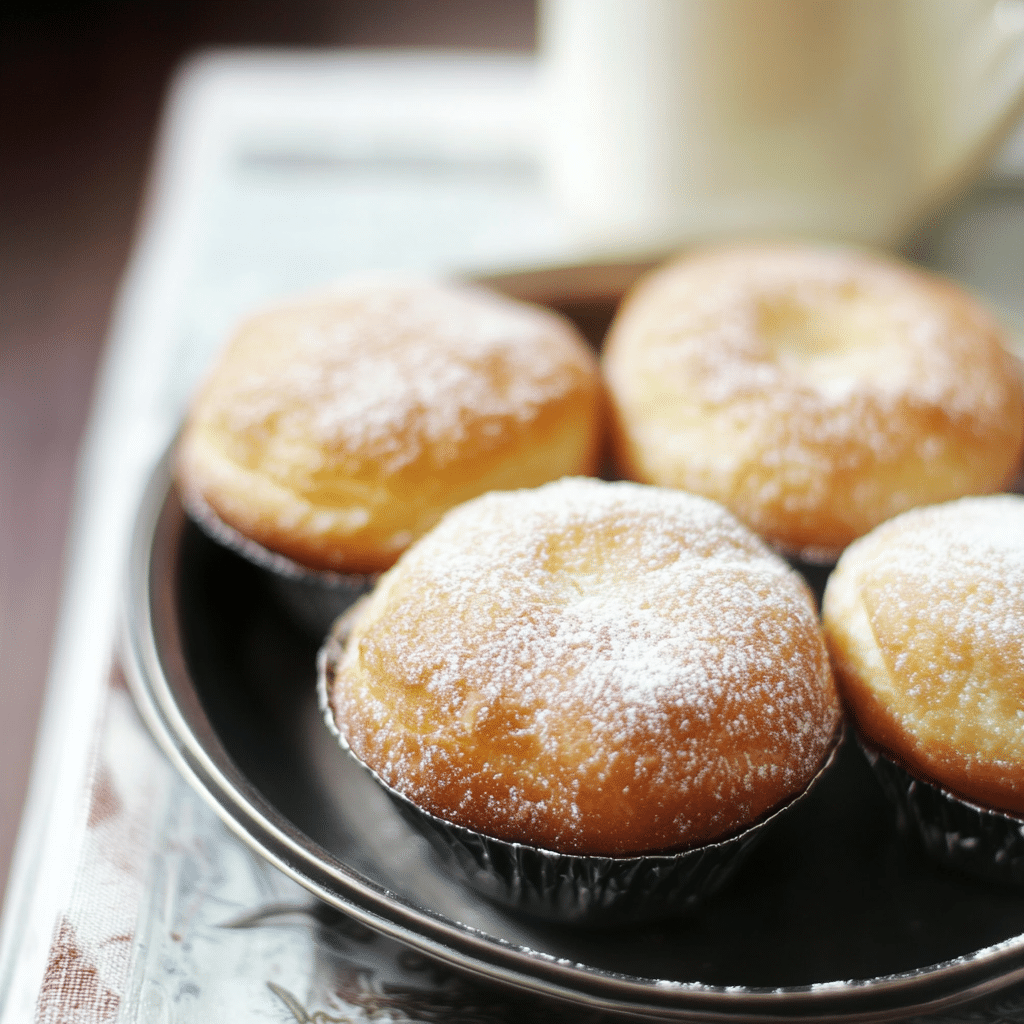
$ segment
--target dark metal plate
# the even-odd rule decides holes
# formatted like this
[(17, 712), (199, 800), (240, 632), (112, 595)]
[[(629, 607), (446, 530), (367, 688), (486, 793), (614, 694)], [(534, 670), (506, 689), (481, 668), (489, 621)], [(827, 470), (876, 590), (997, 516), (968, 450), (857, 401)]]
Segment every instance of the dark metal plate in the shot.
[(751, 856), (728, 887), (695, 916), (673, 922), (609, 930), (585, 930), (532, 922), (491, 906), (445, 875), (422, 838), (407, 826), (381, 791), (338, 748), (319, 717), (315, 692), (316, 638), (304, 634), (281, 614), (255, 568), (206, 537), (186, 519), (163, 464), (156, 471), (139, 513), (127, 583), (124, 655), (135, 697), (156, 736), (189, 781), (247, 843), (326, 902), (436, 958), (494, 981), (585, 1006), (669, 1019), (764, 1020), (816, 1017), (875, 1020), (939, 1009), (1007, 986), (1024, 977), (1024, 892), (970, 879), (935, 865), (896, 831), (893, 814), (855, 744), (846, 744), (834, 769), (801, 806)]

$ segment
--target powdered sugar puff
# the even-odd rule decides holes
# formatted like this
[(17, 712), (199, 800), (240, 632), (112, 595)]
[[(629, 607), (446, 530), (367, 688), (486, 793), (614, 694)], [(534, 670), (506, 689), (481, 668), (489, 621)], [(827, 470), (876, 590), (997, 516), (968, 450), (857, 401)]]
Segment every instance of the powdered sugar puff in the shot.
[(697, 251), (651, 275), (624, 304), (610, 333), (602, 362), (615, 407), (619, 471), (632, 478), (691, 490), (722, 501), (748, 525), (786, 550), (833, 561), (848, 542), (911, 506), (1004, 488), (1020, 463), (1024, 441), (1024, 392), (1005, 345), (1005, 332), (972, 297), (952, 284), (895, 261), (858, 251), (812, 246), (747, 244)]
[[(234, 378), (222, 385), (232, 392), (222, 403), (231, 413), (230, 432), (243, 437), (264, 425), (285, 438), (290, 434), (317, 442), (327, 459), (340, 455), (378, 463), (384, 473), (396, 472), (442, 441), (456, 449), (466, 440), (471, 422), (477, 443), (487, 444), (488, 433), (496, 439), (503, 420), (528, 422), (545, 403), (563, 397), (578, 387), (580, 372), (591, 372), (582, 349), (573, 360), (564, 343), (565, 327), (553, 314), (470, 287), (410, 281), (375, 283), (360, 280), (347, 287), (339, 285), (318, 300), (325, 314), (319, 318), (303, 313), (297, 333), (291, 324), (287, 307), (279, 312), (287, 336), (288, 360), (281, 360), (270, 388), (261, 358), (237, 360)], [(264, 314), (264, 332), (272, 332), (274, 313)]]
[(399, 791), (432, 813), (491, 835), (569, 852), (619, 853), (672, 848), (727, 834), (801, 790), (820, 765), (838, 722), (838, 707), (812, 601), (797, 576), (720, 506), (691, 494), (577, 478), (533, 490), (487, 495), (452, 512), (387, 574), (355, 626), (330, 699), (338, 726), (355, 753)]

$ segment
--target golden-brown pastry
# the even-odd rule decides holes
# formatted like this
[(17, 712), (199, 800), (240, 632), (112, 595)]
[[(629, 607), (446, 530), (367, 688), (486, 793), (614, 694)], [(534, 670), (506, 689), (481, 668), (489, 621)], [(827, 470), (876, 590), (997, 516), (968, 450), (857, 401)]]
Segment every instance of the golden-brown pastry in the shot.
[(823, 604), (824, 625), (841, 692), (863, 737), (915, 775), (986, 807), (1024, 814), (1024, 498), (1014, 494), (973, 498), (912, 510), (877, 528), (847, 549), (828, 581)]
[(910, 267), (858, 251), (764, 244), (716, 248), (690, 255), (654, 273), (629, 296), (612, 329), (604, 356), (604, 372), (613, 399), (613, 442), (620, 471), (632, 479), (690, 490), (721, 501), (757, 532), (785, 550), (814, 560), (831, 561), (848, 542), (908, 507), (1006, 488), (1019, 464), (1024, 436), (1024, 396), (1000, 328), (978, 303), (956, 286)]
[(564, 853), (626, 855), (695, 846), (736, 833), (804, 790), (823, 763), (839, 721), (839, 707), (812, 597), (798, 575), (718, 504), (680, 491), (571, 478), (529, 491), (492, 493), (461, 506), (406, 552), (356, 614), (343, 654), (326, 679), (329, 712), (345, 744), (388, 785), (431, 814), (489, 836)]
[(487, 490), (535, 485), (562, 475), (593, 472), (599, 457), (602, 399), (595, 358), (575, 329), (557, 315), (471, 286), (379, 281), (356, 283), (254, 317), (240, 326), (194, 403), (180, 441), (176, 474), (187, 503), (205, 504), (238, 533), (307, 567), (359, 573), (381, 571), (450, 507)]

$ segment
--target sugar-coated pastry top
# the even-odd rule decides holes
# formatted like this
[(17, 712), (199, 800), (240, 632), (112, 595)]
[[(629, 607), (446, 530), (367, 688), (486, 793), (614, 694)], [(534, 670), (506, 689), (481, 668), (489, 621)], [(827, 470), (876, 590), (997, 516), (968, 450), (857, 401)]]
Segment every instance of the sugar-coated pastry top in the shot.
[(388, 567), (405, 547), (454, 504), (491, 489), (530, 486), (568, 474), (593, 472), (599, 459), (601, 394), (595, 358), (571, 324), (554, 314), (474, 287), (420, 282), (357, 282), (254, 317), (240, 326), (195, 401), (179, 446), (178, 479), (185, 493), (205, 502), (231, 527), (268, 548), (312, 567), (368, 573)]
[(911, 511), (885, 524), (848, 548), (828, 581), (823, 608), (824, 623), (841, 691), (862, 734), (915, 774), (985, 806), (1024, 813), (1024, 496), (1001, 495), (966, 499)]
[(691, 490), (720, 500), (757, 532), (790, 551), (829, 561), (851, 540), (910, 506), (1005, 489), (1019, 464), (1024, 436), (1024, 396), (1000, 328), (975, 300), (953, 284), (897, 262), (854, 250), (765, 244), (725, 247), (694, 253), (652, 274), (626, 301), (609, 336), (603, 363), (614, 406), (614, 442), (621, 473), (634, 479)]
[(822, 764), (839, 719), (839, 707), (812, 597), (798, 575), (716, 503), (678, 491), (573, 478), (528, 491), (488, 494), (454, 510), (402, 556), (358, 613), (340, 662), (328, 676), (329, 709), (345, 743), (389, 785), (437, 816), (495, 837), (564, 852), (619, 855), (697, 845), (735, 832), (804, 789)]

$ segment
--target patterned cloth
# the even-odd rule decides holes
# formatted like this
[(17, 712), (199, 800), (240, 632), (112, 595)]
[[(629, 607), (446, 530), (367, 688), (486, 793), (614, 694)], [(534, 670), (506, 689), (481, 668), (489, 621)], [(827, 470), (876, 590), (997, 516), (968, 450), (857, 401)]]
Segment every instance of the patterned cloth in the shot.
[[(517, 996), (462, 976), (320, 903), (236, 838), (168, 764), (140, 721), (118, 667), (112, 671), (88, 785), (88, 819), (69, 902), (56, 924), (36, 1009), (36, 1024), (135, 1024), (141, 1022), (273, 1021), (315, 1023), (375, 1021), (481, 1023), (565, 1020), (566, 1008)], [(920, 1024), (975, 1024), (1024, 1021), (1024, 992), (1019, 987), (975, 1005), (913, 1020)], [(597, 1023), (611, 1018), (575, 1008), (571, 1019)]]
[(57, 922), (36, 1009), (36, 1024), (104, 1024), (161, 1021), (189, 1024), (219, 1020), (328, 1022), (353, 1021), (492, 1022), (559, 1019), (556, 1009), (520, 999), (462, 977), (318, 902), (234, 837), (167, 763), (138, 717), (118, 667), (112, 673), (88, 784), (88, 818), (69, 903)]

